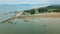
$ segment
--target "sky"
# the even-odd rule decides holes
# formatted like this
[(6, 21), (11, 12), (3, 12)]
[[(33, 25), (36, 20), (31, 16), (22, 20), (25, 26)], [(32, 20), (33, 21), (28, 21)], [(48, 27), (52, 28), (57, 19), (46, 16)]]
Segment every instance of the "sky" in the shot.
[(49, 4), (59, 4), (60, 6), (60, 0), (49, 0)]
[(0, 4), (60, 4), (60, 0), (0, 0)]

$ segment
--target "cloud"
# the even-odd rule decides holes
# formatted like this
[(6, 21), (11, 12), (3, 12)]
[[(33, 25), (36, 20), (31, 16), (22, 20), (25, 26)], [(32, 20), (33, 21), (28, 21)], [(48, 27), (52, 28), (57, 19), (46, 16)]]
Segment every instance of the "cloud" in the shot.
[(60, 4), (60, 0), (49, 0), (49, 4)]
[(0, 0), (0, 4), (44, 4), (48, 3), (48, 0)]

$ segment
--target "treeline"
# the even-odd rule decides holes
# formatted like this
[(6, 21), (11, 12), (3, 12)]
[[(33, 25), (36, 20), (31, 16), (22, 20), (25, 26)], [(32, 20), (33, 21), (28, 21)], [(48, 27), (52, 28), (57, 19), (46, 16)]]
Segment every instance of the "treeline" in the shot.
[[(49, 12), (60, 12), (60, 9), (57, 9), (53, 7), (45, 7), (43, 8), (39, 8), (36, 10), (40, 13)], [(25, 10), (24, 13), (27, 12), (25, 13), (30, 13), (31, 15), (36, 13), (35, 9), (31, 9), (29, 10)]]
[(29, 9), (31, 10), (25, 10), (24, 13), (27, 12), (25, 13), (29, 13), (32, 14), (30, 15), (35, 14), (35, 10), (33, 9)]

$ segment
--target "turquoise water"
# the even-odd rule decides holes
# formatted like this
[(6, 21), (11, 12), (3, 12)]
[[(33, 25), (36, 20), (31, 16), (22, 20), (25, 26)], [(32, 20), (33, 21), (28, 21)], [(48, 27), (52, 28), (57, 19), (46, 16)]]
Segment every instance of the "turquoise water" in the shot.
[[(60, 18), (42, 18), (38, 19), (14, 19), (16, 20), (12, 21), (14, 23), (10, 24), (12, 23), (8, 23), (0, 24), (0, 34), (60, 34)], [(0, 22), (4, 20), (9, 18), (15, 14), (13, 13), (8, 13), (11, 11), (12, 12), (16, 11), (25, 10), (37, 7), (40, 7), (40, 5), (38, 6), (29, 6), (31, 5), (28, 6), (24, 5), (26, 6), (13, 5), (1, 5), (0, 8)], [(3, 14), (6, 13), (8, 14)], [(18, 24), (15, 24), (16, 23)]]

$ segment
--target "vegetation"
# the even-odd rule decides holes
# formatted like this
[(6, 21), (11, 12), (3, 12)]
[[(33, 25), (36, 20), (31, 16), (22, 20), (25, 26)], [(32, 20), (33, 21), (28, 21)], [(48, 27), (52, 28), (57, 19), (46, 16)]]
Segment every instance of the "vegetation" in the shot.
[(43, 8), (40, 8), (38, 9), (39, 13), (47, 12), (47, 9)]
[(23, 14), (28, 13), (32, 15), (35, 14), (35, 10), (33, 9), (29, 9), (31, 10), (25, 10)]
[(24, 11), (28, 13), (29, 11), (30, 10), (26, 10)]
[[(37, 9), (37, 10), (39, 13), (50, 12), (48, 13), (53, 12), (60, 12), (60, 6), (49, 6), (45, 7), (42, 7)], [(23, 11), (31, 14), (31, 15), (35, 14), (35, 9), (31, 9), (29, 10), (28, 10)]]
[(60, 6), (46, 6), (48, 7), (40, 8), (38, 9), (39, 13), (50, 12), (60, 12)]
[(31, 15), (34, 14), (35, 14), (35, 10), (33, 9), (32, 9), (29, 11)]

